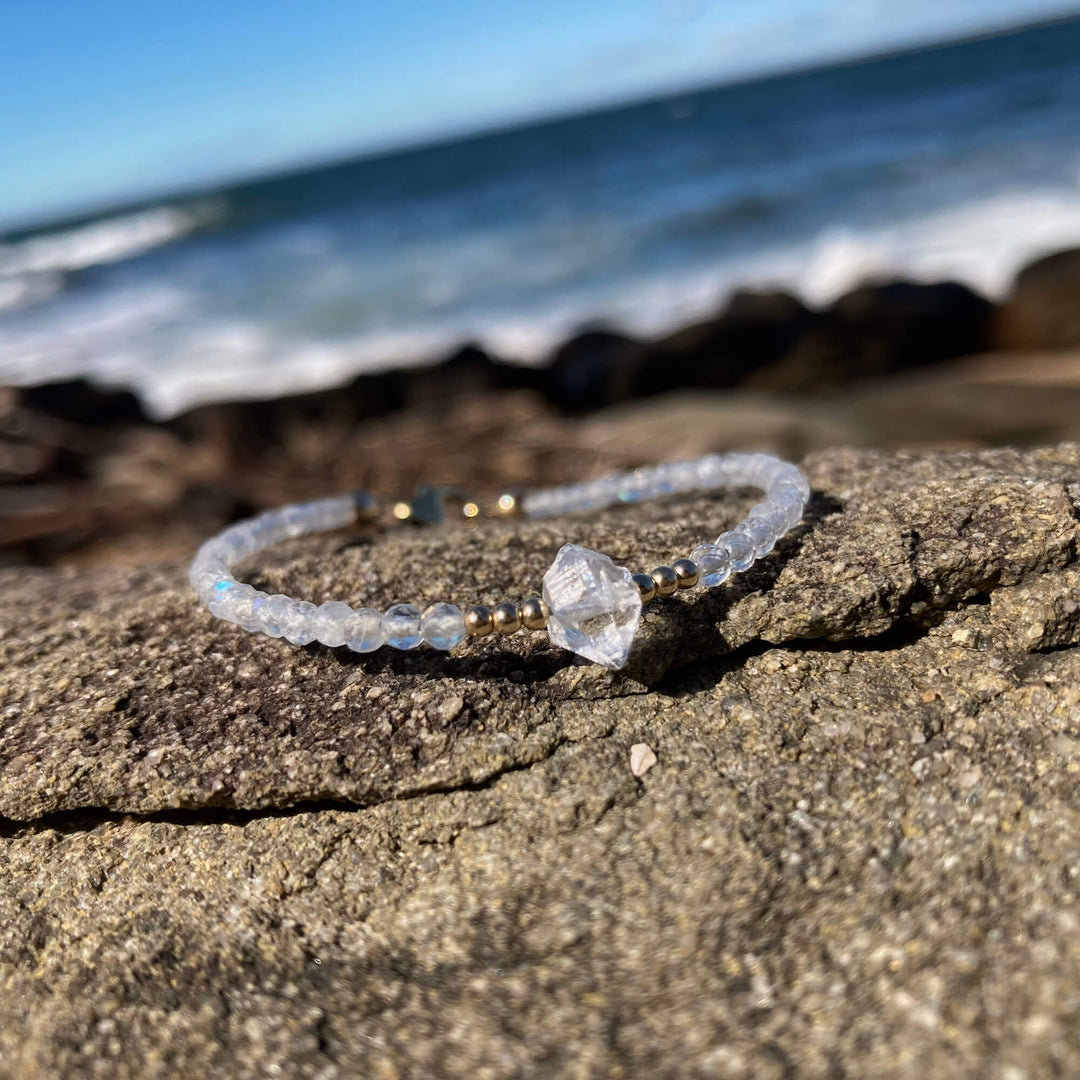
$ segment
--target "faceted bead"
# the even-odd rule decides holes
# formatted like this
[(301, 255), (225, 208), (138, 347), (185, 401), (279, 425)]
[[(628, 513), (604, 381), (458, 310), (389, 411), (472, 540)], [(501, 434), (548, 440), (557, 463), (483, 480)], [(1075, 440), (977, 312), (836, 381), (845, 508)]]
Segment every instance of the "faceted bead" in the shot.
[(690, 557), (697, 565), (699, 569), (699, 579), (702, 584), (709, 588), (715, 587), (723, 583), (729, 576), (731, 572), (731, 555), (727, 548), (712, 544), (703, 544), (695, 548)]
[(809, 499), (811, 493), (809, 483), (806, 478), (796, 466), (786, 465), (778, 471), (768, 489), (770, 497), (775, 493), (784, 490), (796, 490), (802, 496), (804, 503)]
[(255, 601), (260, 594), (251, 585), (239, 584), (229, 592), (229, 612), (223, 616), (233, 622), (243, 626), (251, 621)]
[(383, 628), (386, 643), (395, 649), (408, 650), (418, 647), (423, 639), (420, 626), (421, 614), (418, 608), (411, 604), (397, 604), (388, 609), (383, 617)]
[(805, 503), (801, 493), (792, 488), (778, 490), (770, 490), (769, 501), (783, 511), (786, 517), (786, 529), (791, 529), (801, 520), (804, 512)]
[(312, 625), (312, 618), (317, 609), (315, 605), (308, 601), (292, 601), (287, 607), (281, 623), (282, 637), (296, 645), (306, 645), (315, 640), (315, 635)]
[(553, 643), (606, 667), (617, 669), (625, 665), (640, 619), (642, 603), (639, 591), (629, 570), (617, 566), (606, 556), (577, 545), (567, 544), (562, 547), (543, 580), (543, 598), (549, 609), (548, 633)]
[(346, 626), (353, 613), (353, 609), (347, 603), (340, 601), (330, 601), (320, 605), (313, 616), (311, 626), (316, 640), (325, 645), (332, 647), (344, 646), (348, 638)]
[(716, 540), (717, 546), (724, 548), (728, 551), (731, 561), (731, 573), (743, 572), (752, 565), (755, 555), (753, 542), (745, 534), (733, 531), (722, 533)]
[(788, 512), (770, 500), (766, 500), (752, 508), (749, 515), (751, 519), (763, 521), (768, 524), (772, 531), (775, 539), (781, 538), (788, 528)]
[(223, 579), (215, 584), (210, 594), (209, 609), (216, 618), (231, 620), (232, 616), (232, 593), (241, 586), (233, 579)]
[(264, 633), (275, 638), (283, 636), (283, 624), (292, 599), (284, 594), (274, 594), (257, 607), (256, 618), (260, 629)]
[(770, 523), (761, 518), (748, 518), (737, 525), (735, 531), (743, 533), (750, 539), (753, 545), (755, 558), (760, 558), (772, 551), (776, 541), (777, 535)]
[(451, 650), (465, 638), (466, 632), (463, 614), (460, 608), (450, 603), (436, 603), (425, 610), (421, 618), (421, 630), (424, 640), (436, 650)]
[(240, 621), (242, 628), (249, 632), (257, 632), (262, 630), (260, 618), (260, 613), (263, 606), (269, 598), (266, 593), (256, 590), (251, 602), (250, 609)]
[(346, 642), (350, 650), (360, 653), (373, 652), (384, 644), (383, 617), (382, 613), (373, 609), (361, 608), (354, 612), (345, 626)]

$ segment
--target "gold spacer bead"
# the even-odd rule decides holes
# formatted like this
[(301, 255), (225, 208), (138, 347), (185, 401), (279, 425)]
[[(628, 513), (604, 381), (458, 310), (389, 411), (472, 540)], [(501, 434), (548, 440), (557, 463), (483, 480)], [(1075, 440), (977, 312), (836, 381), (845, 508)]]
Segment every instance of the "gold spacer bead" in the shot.
[(687, 558), (682, 558), (673, 563), (672, 567), (678, 580), (678, 589), (688, 589), (697, 585), (699, 580), (699, 571), (695, 562)]
[(492, 612), (495, 630), (501, 635), (511, 635), (520, 630), (522, 625), (521, 616), (518, 605), (507, 602), (496, 605)]
[(520, 507), (518, 495), (512, 492), (505, 492), (500, 494), (494, 504), (489, 507), (487, 512), (489, 517), (508, 518), (520, 516)]
[(484, 605), (477, 605), (468, 609), (464, 615), (464, 619), (467, 635), (480, 638), (490, 635), (495, 627), (494, 619), (492, 611)]
[(656, 583), (650, 575), (642, 573), (632, 574), (632, 578), (637, 587), (643, 604), (647, 603), (654, 599), (657, 593)]
[(540, 598), (534, 597), (526, 600), (520, 605), (521, 620), (522, 624), (526, 629), (536, 631), (546, 628), (550, 614), (547, 604)]
[(658, 597), (671, 597), (679, 588), (678, 576), (672, 567), (664, 565), (654, 568), (651, 573), (651, 577), (656, 587), (656, 593)]

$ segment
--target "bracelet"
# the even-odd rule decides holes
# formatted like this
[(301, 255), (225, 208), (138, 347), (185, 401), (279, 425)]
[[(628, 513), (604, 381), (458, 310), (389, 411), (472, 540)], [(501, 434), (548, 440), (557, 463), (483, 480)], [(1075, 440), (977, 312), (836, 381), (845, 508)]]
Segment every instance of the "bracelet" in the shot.
[[(689, 555), (646, 573), (633, 573), (602, 554), (574, 544), (564, 544), (543, 578), (542, 595), (519, 602), (466, 608), (438, 602), (422, 612), (414, 604), (396, 604), (384, 612), (333, 601), (317, 605), (281, 594), (269, 595), (234, 579), (230, 569), (239, 561), (282, 540), (380, 519), (383, 506), (366, 491), (272, 510), (229, 527), (200, 547), (189, 572), (190, 583), (212, 614), (246, 629), (304, 645), (315, 641), (365, 654), (385, 645), (405, 651), (426, 644), (448, 651), (467, 639), (546, 629), (552, 642), (607, 668), (622, 668), (630, 651), (644, 604), (700, 585), (712, 589), (770, 552), (779, 538), (801, 520), (811, 488), (799, 468), (766, 454), (708, 454), (698, 460), (647, 467), (575, 485), (530, 491), (519, 497), (503, 494), (490, 512), (494, 516), (540, 519), (668, 494), (728, 486), (756, 486), (766, 495), (735, 528), (695, 548)], [(392, 520), (420, 522), (443, 521), (447, 501), (459, 499), (465, 520), (477, 520), (481, 509), (449, 488), (427, 488), (411, 503), (396, 503), (389, 507)]]

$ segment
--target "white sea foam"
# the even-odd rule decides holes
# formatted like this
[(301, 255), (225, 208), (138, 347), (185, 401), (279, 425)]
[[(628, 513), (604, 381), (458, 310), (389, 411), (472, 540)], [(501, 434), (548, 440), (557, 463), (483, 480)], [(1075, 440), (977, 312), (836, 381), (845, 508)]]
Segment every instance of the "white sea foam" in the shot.
[[(1080, 242), (1080, 185), (1076, 190), (1014, 191), (856, 231), (828, 227), (803, 240), (660, 275), (609, 280), (586, 290), (567, 291), (543, 305), (465, 314), (449, 311), (437, 319), (401, 318), (400, 324), (332, 338), (281, 332), (249, 316), (208, 316), (197, 294), (177, 284), (132, 283), (105, 293), (65, 297), (63, 310), (0, 329), (0, 380), (25, 384), (84, 374), (105, 383), (133, 386), (160, 418), (208, 401), (274, 396), (335, 385), (359, 373), (430, 362), (465, 340), (477, 342), (497, 354), (525, 364), (542, 363), (555, 345), (586, 323), (602, 321), (640, 335), (655, 335), (716, 310), (725, 295), (738, 286), (790, 288), (812, 304), (825, 304), (861, 281), (897, 276), (919, 281), (954, 279), (1001, 297), (1018, 267), (1030, 258)], [(23, 256), (22, 268), (70, 267), (89, 257), (101, 258), (120, 249), (100, 239), (54, 246), (52, 255)], [(165, 235), (164, 223), (126, 233), (129, 253), (136, 232), (146, 241)]]
[(121, 261), (182, 237), (217, 213), (214, 204), (209, 201), (190, 209), (167, 206), (144, 210), (95, 221), (59, 231), (37, 234), (21, 240), (0, 244), (0, 279), (85, 269), (92, 266)]

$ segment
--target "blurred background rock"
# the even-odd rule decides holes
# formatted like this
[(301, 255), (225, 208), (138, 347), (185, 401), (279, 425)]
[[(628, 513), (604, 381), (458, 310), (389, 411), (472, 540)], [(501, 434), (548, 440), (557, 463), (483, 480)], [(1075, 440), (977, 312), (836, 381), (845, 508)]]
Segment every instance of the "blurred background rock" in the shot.
[(1045, 443), (1080, 438), (1080, 15), (1067, 7), (1024, 3), (807, 6), (794, 1), (762, 13), (716, 4), (556, 4), (542, 30), (527, 13), (467, 3), (451, 17), (434, 5), (364, 15), (328, 1), (253, 28), (241, 10), (151, 14), (115, 4), (82, 13), (27, 9), (10, 17), (0, 59), (25, 96), (0, 116), (8, 163), (0, 182), (0, 520), (2, 563), (148, 561), (183, 556), (224, 522), (269, 505), (362, 486), (399, 494), (422, 482), (467, 483), (480, 494), (728, 447), (758, 447), (796, 458), (825, 445), (944, 447)]

